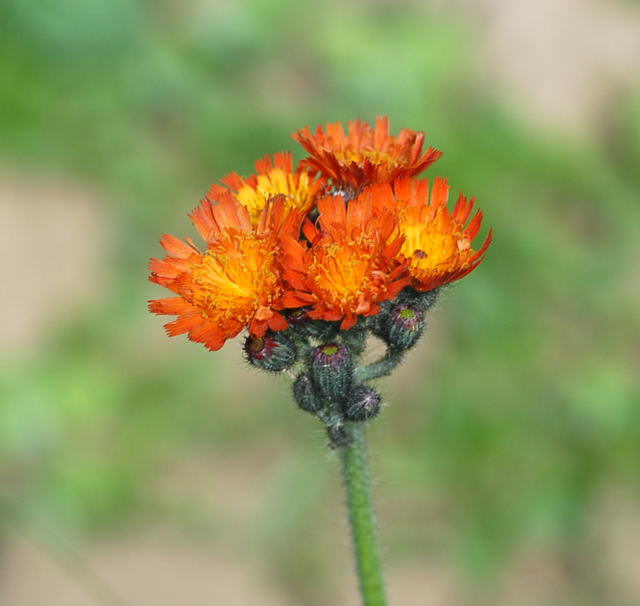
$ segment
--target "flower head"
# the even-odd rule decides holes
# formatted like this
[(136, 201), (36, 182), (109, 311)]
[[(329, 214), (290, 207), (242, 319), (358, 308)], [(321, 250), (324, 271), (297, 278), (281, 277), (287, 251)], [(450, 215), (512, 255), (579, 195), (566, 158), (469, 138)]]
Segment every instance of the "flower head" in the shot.
[(376, 117), (375, 127), (361, 120), (355, 120), (348, 123), (348, 132), (345, 133), (341, 123), (331, 123), (326, 126), (326, 130), (319, 125), (313, 135), (307, 126), (297, 131), (293, 136), (311, 155), (304, 161), (309, 166), (332, 180), (338, 188), (350, 188), (356, 191), (371, 183), (389, 182), (401, 176), (414, 176), (420, 173), (440, 157), (442, 153), (430, 146), (423, 154), (424, 133), (403, 128), (397, 136), (389, 135), (389, 122), (387, 117)]
[[(293, 135), (311, 155), (296, 168), (288, 151), (264, 157), (255, 163), (255, 174), (245, 177), (233, 172), (212, 188), (190, 217), (207, 245), (201, 250), (191, 241), (164, 235), (161, 241), (167, 256), (151, 260), (151, 280), (171, 290), (175, 296), (149, 302), (152, 313), (178, 316), (165, 326), (169, 335), (185, 334), (215, 351), (246, 327), (253, 347), (257, 347), (265, 333), (289, 328), (301, 340), (339, 339), (339, 330), (350, 330), (361, 316), (375, 316), (386, 300), (413, 306), (423, 314), (432, 302), (438, 287), (465, 276), (481, 263), (491, 240), (491, 231), (480, 248), (472, 247), (482, 223), (481, 211), (472, 216), (475, 200), (461, 195), (451, 212), (447, 207), (449, 187), (445, 179), (435, 179), (431, 192), (429, 182), (415, 176), (441, 156), (433, 147), (423, 150), (425, 134), (403, 128), (397, 136), (390, 135), (388, 118), (379, 116), (373, 125), (360, 120), (350, 121), (346, 132), (339, 122), (318, 127), (313, 135), (306, 126)], [(420, 337), (405, 309), (398, 318), (390, 316), (391, 302), (379, 319), (366, 325), (369, 330), (390, 319)], [(269, 344), (288, 337), (271, 333)], [(406, 339), (395, 346), (388, 338), (388, 345), (393, 348), (408, 347)]]
[(329, 321), (341, 321), (341, 329), (346, 330), (355, 324), (359, 315), (370, 316), (380, 312), (379, 302), (395, 297), (408, 281), (404, 267), (394, 260), (401, 245), (393, 215), (384, 209), (378, 208), (373, 200), (356, 198), (348, 203), (340, 196), (328, 196), (318, 203), (319, 217), (317, 226), (307, 220), (303, 228), (307, 241), (303, 242), (287, 236), (283, 240), (284, 262), (284, 277), (292, 291), (285, 293), (283, 300), (286, 307), (311, 307), (307, 317)]
[(405, 261), (412, 279), (412, 286), (418, 290), (427, 291), (459, 279), (471, 272), (481, 263), (492, 238), (491, 230), (481, 247), (476, 250), (471, 246), (480, 229), (483, 215), (479, 210), (469, 222), (475, 203), (475, 198), (468, 199), (461, 193), (452, 212), (447, 207), (450, 188), (446, 179), (436, 178), (430, 193), (427, 179), (399, 179), (392, 187), (380, 187), (370, 195), (377, 195), (382, 203), (390, 207), (395, 206), (402, 243), (398, 258)]
[(227, 191), (216, 206), (206, 199), (191, 215), (194, 224), (208, 245), (203, 253), (188, 239), (186, 243), (170, 235), (163, 236), (161, 244), (168, 254), (164, 259), (152, 259), (150, 280), (172, 290), (178, 296), (150, 301), (150, 311), (158, 314), (177, 315), (177, 319), (164, 325), (169, 336), (187, 333), (191, 340), (202, 343), (211, 350), (220, 349), (227, 339), (234, 337), (246, 326), (250, 334), (257, 337), (263, 336), (267, 329), (282, 330), (289, 324), (280, 313), (283, 290), (281, 283), (281, 268), (278, 261), (279, 238), (282, 233), (297, 233), (301, 216), (297, 213), (287, 213), (282, 200), (267, 203), (255, 226), (247, 210)]
[[(254, 223), (258, 221), (268, 201), (276, 197), (281, 197), (284, 202), (285, 209), (305, 212), (309, 211), (323, 185), (323, 181), (319, 179), (314, 179), (310, 174), (300, 167), (294, 171), (292, 154), (288, 152), (280, 152), (270, 156), (266, 156), (255, 162), (256, 173), (245, 178), (234, 172), (230, 173), (222, 179), (222, 183), (232, 190), (239, 202), (248, 209), (251, 218)], [(225, 187), (218, 185), (213, 185), (210, 189), (207, 196), (210, 200), (215, 200), (226, 195), (229, 190)]]

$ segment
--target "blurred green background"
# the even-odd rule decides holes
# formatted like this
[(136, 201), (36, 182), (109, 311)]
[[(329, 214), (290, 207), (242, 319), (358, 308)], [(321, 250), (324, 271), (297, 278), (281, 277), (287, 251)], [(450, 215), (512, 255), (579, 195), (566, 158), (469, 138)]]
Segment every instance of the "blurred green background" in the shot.
[(477, 195), (496, 238), (481, 269), (447, 292), (432, 315), (428, 334), (397, 375), (380, 383), (389, 404), (371, 430), (382, 538), (392, 604), (406, 606), (632, 605), (640, 602), (640, 388), (638, 384), (640, 311), (640, 10), (636, 2), (604, 1), (375, 2), (74, 0), (3, 0), (0, 4), (0, 202), (3, 341), (0, 363), (0, 603), (7, 606), (82, 606), (96, 604), (315, 606), (357, 603), (335, 460), (314, 420), (293, 409), (287, 377), (272, 379), (244, 366), (237, 341), (215, 355), (181, 338), (165, 339), (159, 318), (146, 313), (146, 300), (164, 294), (147, 280), (146, 261), (159, 253), (160, 234), (194, 235), (186, 215), (211, 184), (232, 169), (247, 174), (257, 156), (289, 148), (302, 155), (288, 135), (301, 125), (389, 114), (393, 126), (427, 130), (429, 142), (446, 153), (428, 173), (448, 175), (455, 188)]

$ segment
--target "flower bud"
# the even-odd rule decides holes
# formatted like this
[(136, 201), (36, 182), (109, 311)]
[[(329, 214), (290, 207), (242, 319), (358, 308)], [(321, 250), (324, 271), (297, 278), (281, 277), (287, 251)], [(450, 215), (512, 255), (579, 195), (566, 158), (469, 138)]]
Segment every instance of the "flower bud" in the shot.
[(403, 305), (398, 305), (389, 315), (387, 325), (387, 342), (390, 347), (399, 350), (406, 350), (414, 346), (422, 335), (425, 325), (423, 312), (417, 306)]
[(390, 348), (399, 351), (407, 350), (415, 345), (424, 331), (424, 313), (416, 306), (404, 303), (400, 303), (381, 316), (376, 327), (375, 332), (378, 336), (386, 342)]
[(344, 399), (350, 389), (353, 377), (354, 366), (350, 351), (343, 345), (338, 343), (330, 342), (317, 347), (312, 351), (310, 369), (313, 382), (320, 396), (325, 399), (336, 401), (340, 401)]
[(347, 400), (345, 401), (344, 406), (345, 417), (351, 421), (365, 421), (376, 416), (380, 411), (381, 398), (378, 392), (372, 388), (360, 385), (353, 389)]
[(278, 372), (291, 367), (295, 362), (297, 358), (297, 351), (293, 343), (283, 334), (279, 332), (268, 332), (262, 337), (258, 337), (248, 336), (245, 342), (244, 349), (249, 363), (263, 370), (270, 372)]
[(293, 384), (293, 393), (295, 401), (302, 410), (313, 413), (317, 412), (323, 407), (324, 403), (317, 395), (312, 381), (308, 375), (302, 372), (296, 379)]

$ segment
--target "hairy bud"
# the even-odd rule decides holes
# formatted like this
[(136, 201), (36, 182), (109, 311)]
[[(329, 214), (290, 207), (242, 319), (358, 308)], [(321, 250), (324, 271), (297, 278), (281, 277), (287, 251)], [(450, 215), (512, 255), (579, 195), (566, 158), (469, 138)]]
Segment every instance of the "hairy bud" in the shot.
[(293, 384), (293, 393), (295, 401), (302, 410), (312, 413), (316, 413), (324, 406), (324, 402), (318, 397), (311, 378), (306, 373), (301, 373), (296, 379)]
[(283, 334), (279, 332), (268, 332), (262, 337), (247, 337), (244, 347), (246, 357), (250, 364), (268, 372), (278, 372), (291, 367), (295, 362), (297, 358), (297, 351), (293, 343)]
[(346, 419), (353, 421), (365, 421), (374, 417), (380, 412), (381, 398), (378, 392), (372, 388), (360, 385), (354, 388), (344, 404), (344, 411)]
[(316, 347), (311, 354), (311, 362), (310, 367), (312, 380), (320, 396), (328, 400), (341, 401), (345, 398), (350, 388), (353, 379), (354, 365), (351, 354), (345, 346), (338, 343), (331, 342)]
[(395, 350), (402, 351), (406, 350), (414, 346), (422, 335), (425, 326), (424, 317), (424, 313), (416, 306), (405, 304), (399, 304), (390, 310), (380, 325), (380, 335), (391, 348)]

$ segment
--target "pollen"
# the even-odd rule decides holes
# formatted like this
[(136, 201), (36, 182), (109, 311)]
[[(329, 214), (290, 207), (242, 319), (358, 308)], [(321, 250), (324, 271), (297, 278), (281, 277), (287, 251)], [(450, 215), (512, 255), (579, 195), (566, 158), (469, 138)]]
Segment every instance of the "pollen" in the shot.
[(279, 274), (276, 268), (275, 252), (264, 239), (253, 236), (243, 236), (229, 239), (206, 251), (200, 264), (190, 272), (193, 283), (193, 303), (202, 309), (208, 317), (236, 318), (246, 323), (261, 307), (270, 306), (280, 293), (279, 286)]

